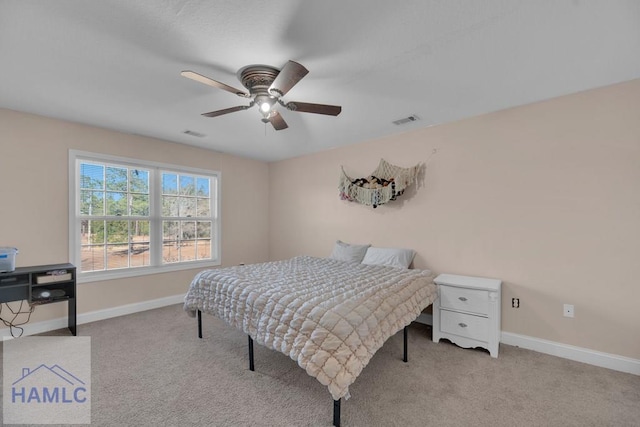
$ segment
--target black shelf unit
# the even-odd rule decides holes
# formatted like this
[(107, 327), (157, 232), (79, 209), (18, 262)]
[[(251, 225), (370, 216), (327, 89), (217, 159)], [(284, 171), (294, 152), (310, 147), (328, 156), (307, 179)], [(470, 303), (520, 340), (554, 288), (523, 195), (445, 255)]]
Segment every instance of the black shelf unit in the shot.
[[(71, 264), (53, 264), (47, 265), (24, 267), (18, 267), (13, 272), (0, 273), (0, 303), (15, 301), (26, 300), (31, 304), (39, 305), (66, 301), (68, 305), (68, 327), (73, 335), (77, 336), (76, 305), (76, 267)], [(51, 272), (61, 272), (66, 271), (66, 279), (43, 283), (37, 282), (47, 280), (38, 278), (52, 276)], [(50, 296), (42, 296), (40, 292), (44, 290), (49, 291)]]

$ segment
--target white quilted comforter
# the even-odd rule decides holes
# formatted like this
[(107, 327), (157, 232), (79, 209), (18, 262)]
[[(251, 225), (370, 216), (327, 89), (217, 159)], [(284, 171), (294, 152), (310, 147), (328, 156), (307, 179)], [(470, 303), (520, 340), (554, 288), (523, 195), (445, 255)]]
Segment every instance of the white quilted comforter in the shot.
[(422, 311), (435, 300), (437, 293), (431, 272), (350, 263), (324, 258), (300, 256), (288, 260), (202, 271), (195, 276), (185, 297), (184, 309), (193, 317), (196, 310), (212, 314), (247, 333), (260, 344), (288, 355), (312, 376), (326, 386), (335, 400), (349, 396), (349, 387), (387, 339), (416, 319)]

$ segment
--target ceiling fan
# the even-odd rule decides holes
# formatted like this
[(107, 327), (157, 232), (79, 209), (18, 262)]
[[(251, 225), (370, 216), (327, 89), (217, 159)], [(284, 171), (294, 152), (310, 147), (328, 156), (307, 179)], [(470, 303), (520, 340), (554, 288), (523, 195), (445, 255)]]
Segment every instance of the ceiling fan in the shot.
[(338, 106), (291, 101), (285, 103), (281, 98), (307, 74), (308, 70), (300, 64), (294, 61), (288, 61), (281, 70), (267, 65), (251, 65), (241, 68), (237, 73), (238, 78), (249, 93), (235, 88), (192, 71), (182, 71), (181, 75), (188, 78), (232, 93), (238, 96), (251, 99), (248, 105), (242, 105), (201, 114), (207, 117), (215, 117), (234, 112), (245, 110), (257, 105), (262, 115), (262, 123), (270, 122), (276, 131), (286, 129), (288, 125), (276, 109), (276, 103), (291, 111), (321, 114), (335, 116), (339, 115), (342, 107)]

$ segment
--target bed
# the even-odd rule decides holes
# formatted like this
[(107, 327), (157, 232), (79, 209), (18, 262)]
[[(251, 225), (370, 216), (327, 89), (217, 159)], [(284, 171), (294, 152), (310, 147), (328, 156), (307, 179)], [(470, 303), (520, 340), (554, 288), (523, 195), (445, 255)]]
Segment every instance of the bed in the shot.
[(431, 271), (406, 269), (346, 262), (335, 259), (299, 256), (287, 260), (201, 271), (195, 276), (185, 297), (184, 308), (187, 313), (199, 319), (199, 334), (201, 338), (201, 313), (209, 313), (249, 335), (250, 370), (253, 370), (253, 341), (287, 355), (309, 374), (327, 387), (334, 401), (334, 425), (340, 425), (340, 402), (343, 397), (349, 398), (349, 387), (387, 339), (404, 328), (405, 332), (405, 362), (406, 358), (406, 328), (438, 296)]

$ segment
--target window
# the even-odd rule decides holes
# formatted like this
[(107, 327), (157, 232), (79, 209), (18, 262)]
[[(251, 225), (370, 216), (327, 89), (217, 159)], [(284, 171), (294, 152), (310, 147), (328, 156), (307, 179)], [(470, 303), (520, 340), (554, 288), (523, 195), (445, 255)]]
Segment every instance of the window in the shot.
[(70, 155), (70, 257), (78, 269), (78, 281), (100, 280), (204, 266), (219, 265), (219, 173), (210, 171), (81, 152), (71, 150)]
[(211, 232), (213, 221), (211, 215), (211, 179), (206, 177), (174, 173), (162, 172), (162, 197), (163, 262), (171, 263), (211, 258)]

